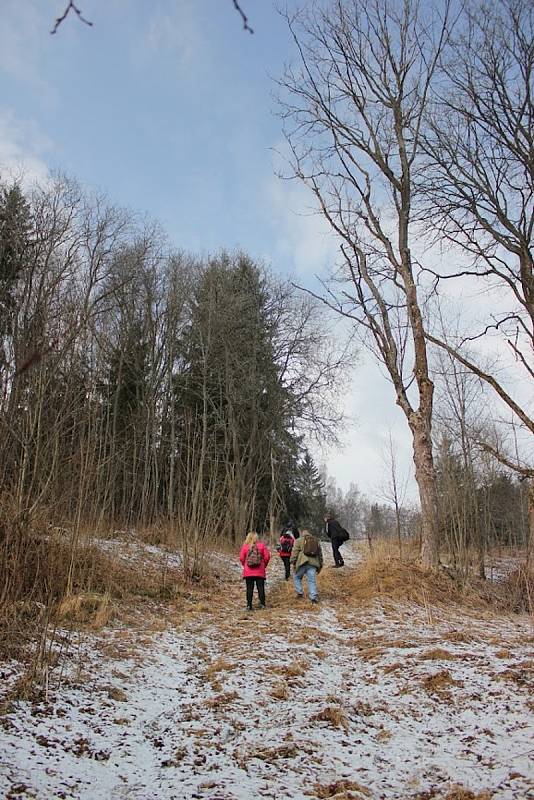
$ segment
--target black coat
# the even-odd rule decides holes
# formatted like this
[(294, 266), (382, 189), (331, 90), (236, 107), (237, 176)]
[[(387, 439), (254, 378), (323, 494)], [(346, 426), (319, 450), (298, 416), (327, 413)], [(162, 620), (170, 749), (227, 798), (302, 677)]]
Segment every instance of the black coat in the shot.
[(339, 522), (333, 518), (327, 521), (325, 525), (325, 529), (328, 537), (334, 542), (341, 543), (345, 540), (345, 537), (343, 529)]

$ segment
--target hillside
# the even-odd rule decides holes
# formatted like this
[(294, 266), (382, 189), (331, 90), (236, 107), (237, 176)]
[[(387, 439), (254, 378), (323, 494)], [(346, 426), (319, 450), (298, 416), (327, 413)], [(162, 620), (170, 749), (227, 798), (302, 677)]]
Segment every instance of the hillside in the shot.
[(10, 800), (26, 798), (139, 798), (207, 798), (215, 800), (254, 798), (411, 798), (415, 799), (526, 798), (534, 789), (528, 778), (531, 741), (532, 633), (527, 616), (496, 616), (491, 610), (433, 603), (421, 605), (377, 597), (355, 600), (350, 590), (360, 567), (358, 552), (351, 550), (345, 570), (325, 569), (320, 578), (321, 602), (318, 607), (294, 599), (292, 586), (280, 581), (281, 565), (274, 560), (270, 568), (267, 611), (246, 616), (239, 573), (232, 558), (221, 554), (208, 592), (190, 593), (162, 606), (154, 602), (124, 610), (100, 630), (68, 637), (68, 651), (42, 691), (28, 699), (6, 700), (20, 678), (20, 664), (2, 665), (4, 702), (1, 737), (0, 793)]

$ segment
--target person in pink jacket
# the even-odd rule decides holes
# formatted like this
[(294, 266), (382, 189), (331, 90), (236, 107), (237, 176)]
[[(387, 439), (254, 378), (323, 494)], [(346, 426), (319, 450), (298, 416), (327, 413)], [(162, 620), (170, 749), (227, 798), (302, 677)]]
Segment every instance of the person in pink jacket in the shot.
[(261, 610), (266, 607), (265, 592), (266, 568), (270, 559), (270, 552), (264, 543), (259, 541), (257, 533), (253, 532), (249, 532), (240, 551), (239, 558), (243, 567), (243, 575), (246, 585), (247, 611), (252, 611), (252, 604), (254, 588), (254, 584), (256, 584)]

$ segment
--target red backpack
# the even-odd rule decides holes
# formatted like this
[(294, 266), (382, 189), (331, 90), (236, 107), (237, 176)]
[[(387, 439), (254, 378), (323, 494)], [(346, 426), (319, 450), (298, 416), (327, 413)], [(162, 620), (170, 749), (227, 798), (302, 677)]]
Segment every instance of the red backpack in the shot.
[(280, 542), (280, 553), (291, 553), (294, 545), (294, 537), (288, 534), (282, 534)]

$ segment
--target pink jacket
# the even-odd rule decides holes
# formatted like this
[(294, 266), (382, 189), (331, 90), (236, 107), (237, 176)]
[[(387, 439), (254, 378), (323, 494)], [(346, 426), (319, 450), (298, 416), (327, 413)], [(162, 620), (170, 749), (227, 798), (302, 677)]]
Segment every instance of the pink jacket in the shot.
[(249, 547), (245, 543), (242, 547), (239, 556), (239, 558), (243, 566), (243, 578), (250, 577), (266, 578), (266, 568), (270, 558), (270, 552), (263, 542), (258, 541), (257, 546), (262, 558), (261, 564), (257, 567), (249, 567), (246, 562), (246, 559)]

